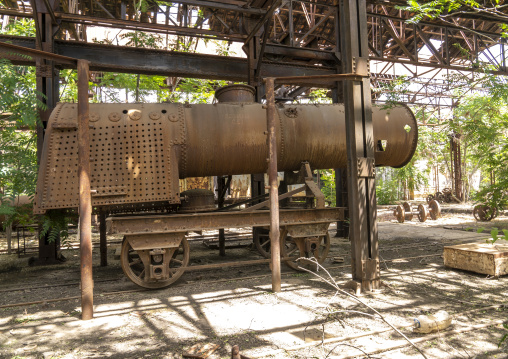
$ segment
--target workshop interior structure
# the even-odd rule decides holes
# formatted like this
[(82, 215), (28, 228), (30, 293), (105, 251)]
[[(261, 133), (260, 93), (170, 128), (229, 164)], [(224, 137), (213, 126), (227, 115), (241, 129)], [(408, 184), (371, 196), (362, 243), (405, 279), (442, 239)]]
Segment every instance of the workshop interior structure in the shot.
[[(404, 93), (401, 106), (427, 105), (428, 116), (438, 116), (453, 106), (453, 85), (441, 79), (442, 73), (452, 71), (473, 76), (479, 60), (490, 65), (490, 72), (507, 76), (508, 45), (497, 22), (487, 16), (470, 16), (455, 19), (450, 23), (435, 21), (408, 22), (412, 14), (399, 8), (406, 2), (388, 1), (223, 0), (219, 1), (184, 0), (167, 3), (146, 1), (141, 7), (136, 1), (77, 1), (34, 0), (30, 1), (3, 1), (0, 14), (5, 19), (32, 18), (36, 28), (35, 37), (0, 35), (0, 54), (16, 64), (36, 66), (37, 87), (47, 108), (40, 112), (41, 123), (37, 129), (39, 161), (47, 161), (43, 154), (45, 135), (53, 110), (58, 107), (60, 86), (59, 71), (65, 68), (78, 68), (78, 101), (76, 123), (64, 119), (50, 129), (60, 131), (76, 131), (79, 155), (73, 163), (79, 182), (81, 319), (93, 319), (92, 212), (100, 218), (100, 265), (107, 266), (106, 218), (126, 210), (121, 208), (97, 205), (96, 189), (90, 187), (90, 158), (90, 133), (94, 131), (93, 105), (88, 103), (88, 80), (103, 72), (131, 73), (185, 78), (216, 79), (249, 85), (252, 89), (252, 101), (260, 104), (266, 112), (267, 161), (268, 187), (258, 171), (250, 174), (251, 197), (258, 200), (247, 203), (253, 208), (236, 221), (244, 226), (270, 228), (269, 236), (272, 245), (269, 258), (253, 260), (246, 264), (271, 264), (272, 292), (281, 292), (280, 253), (281, 229), (291, 221), (279, 206), (290, 191), (280, 191), (277, 180), (277, 146), (278, 111), (282, 108), (292, 116), (290, 104), (296, 99), (307, 96), (312, 88), (326, 89), (334, 104), (343, 104), (346, 160), (347, 166), (335, 168), (337, 199), (335, 210), (326, 207), (312, 181), (312, 170), (303, 163), (298, 178), (306, 187), (306, 194), (316, 201), (311, 206), (315, 212), (302, 212), (300, 221), (335, 223), (337, 237), (349, 237), (351, 258), (351, 280), (346, 284), (357, 294), (376, 292), (382, 288), (381, 281), (375, 182), (375, 154), (379, 144), (375, 137), (372, 108), (386, 102), (386, 85), (400, 80), (402, 72), (416, 85)], [(246, 57), (225, 56), (124, 46), (94, 42), (89, 33), (94, 28), (109, 28), (151, 33), (166, 37), (198, 38), (240, 44)], [(219, 229), (219, 251), (225, 252), (224, 229), (234, 225), (222, 216), (213, 226), (193, 223), (179, 232)], [(39, 238), (37, 264), (56, 262), (58, 245)], [(222, 208), (231, 173), (221, 173), (217, 178), (218, 206)], [(139, 237), (142, 226), (156, 229), (161, 217), (147, 218), (139, 217), (131, 230)], [(460, 158), (454, 163), (453, 196), (462, 199)], [(120, 232), (130, 224), (113, 216), (109, 227)], [(156, 205), (145, 205), (138, 208), (131, 208), (129, 213), (161, 210)], [(262, 206), (270, 208), (263, 216), (251, 212)], [(227, 264), (203, 265), (203, 270), (212, 270)], [(176, 111), (187, 111), (193, 104), (181, 104)], [(137, 114), (135, 107), (124, 113), (133, 119)], [(320, 211), (324, 213), (318, 219), (308, 219)], [(419, 125), (426, 126), (425, 117)], [(417, 145), (414, 139), (409, 147)]]

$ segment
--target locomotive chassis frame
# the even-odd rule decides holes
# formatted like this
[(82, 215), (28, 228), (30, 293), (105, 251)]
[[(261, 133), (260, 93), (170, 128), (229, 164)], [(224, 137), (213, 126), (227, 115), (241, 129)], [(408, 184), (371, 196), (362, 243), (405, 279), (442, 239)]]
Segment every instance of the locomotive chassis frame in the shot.
[[(379, 260), (376, 217), (375, 179), (358, 172), (358, 165), (364, 157), (368, 161), (372, 160), (374, 148), (372, 137), (371, 100), (369, 77), (360, 80), (345, 79), (342, 86), (335, 84), (338, 88), (342, 87), (346, 118), (348, 193), (350, 228), (350, 237), (352, 248), (352, 283), (357, 291), (376, 289), (380, 286), (379, 271)], [(87, 61), (55, 56), (53, 54), (25, 49), (16, 52), (32, 55), (44, 64), (47, 60), (50, 64), (65, 61), (78, 68), (78, 101), (79, 183), (79, 200), (81, 251), (81, 289), (82, 319), (93, 319), (93, 293), (91, 237), (91, 215), (92, 211), (90, 187), (89, 120), (88, 89), (89, 65)], [(339, 21), (336, 21), (336, 33), (341, 35), (335, 39), (341, 50), (341, 62), (337, 66), (337, 73), (348, 74), (354, 73), (358, 61), (368, 61), (368, 44), (366, 10), (366, 0), (349, 1), (341, 0), (339, 6)], [(256, 69), (255, 58), (249, 55), (249, 84), (260, 77), (255, 75)], [(274, 108), (273, 80), (267, 90), (267, 103)], [(274, 222), (278, 222), (278, 201), (275, 195), (270, 198), (271, 206), (275, 211)], [(270, 155), (270, 192), (273, 193), (273, 169), (276, 162)], [(54, 93), (57, 82), (52, 79), (43, 78)], [(38, 28), (38, 47), (42, 48), (42, 42), (48, 40), (42, 37)], [(39, 14), (41, 19), (52, 26), (47, 14)], [(333, 101), (338, 103), (338, 93), (337, 89), (332, 92)], [(46, 102), (51, 106), (56, 100), (52, 95)], [(38, 130), (38, 141), (42, 144), (43, 132)], [(279, 253), (272, 252), (272, 258), (279, 257)], [(304, 78), (299, 79), (305, 84)]]

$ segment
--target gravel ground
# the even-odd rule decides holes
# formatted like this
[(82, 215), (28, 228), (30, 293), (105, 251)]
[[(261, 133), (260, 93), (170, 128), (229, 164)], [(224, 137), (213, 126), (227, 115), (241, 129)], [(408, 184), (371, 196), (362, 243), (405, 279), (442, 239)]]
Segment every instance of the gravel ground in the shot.
[[(371, 358), (415, 358), (423, 356), (409, 346), (391, 350), (408, 342), (373, 315), (373, 311), (352, 298), (340, 293), (316, 276), (283, 268), (281, 293), (272, 293), (268, 264), (185, 273), (175, 285), (163, 290), (143, 291), (124, 277), (115, 253), (119, 238), (110, 238), (109, 267), (100, 267), (98, 249), (94, 249), (94, 302), (95, 318), (88, 321), (80, 321), (79, 280), (79, 253), (72, 249), (62, 251), (67, 260), (64, 264), (29, 268), (27, 258), (19, 258), (15, 255), (0, 255), (0, 358), (179, 358), (192, 347), (213, 343), (220, 346), (209, 358), (230, 358), (231, 345), (239, 345), (243, 355), (254, 358), (324, 358), (365, 357), (362, 352), (380, 351)], [(381, 313), (387, 321), (396, 326), (411, 325), (413, 317), (445, 310), (455, 317), (453, 324), (435, 337), (427, 338), (428, 334), (415, 334), (409, 326), (401, 330), (430, 358), (508, 358), (508, 346), (497, 344), (507, 331), (499, 323), (508, 319), (504, 309), (490, 307), (505, 303), (508, 292), (507, 277), (489, 278), (484, 275), (445, 268), (441, 257), (444, 245), (485, 240), (489, 235), (463, 230), (472, 227), (480, 227), (469, 214), (446, 214), (436, 221), (395, 223), (388, 208), (380, 208), (379, 239), (383, 290), (363, 295), (359, 299)], [(324, 265), (336, 283), (343, 286), (351, 277), (349, 241), (335, 237), (332, 227), (332, 244), (329, 256)], [(219, 257), (217, 252), (197, 240), (191, 242), (191, 265), (261, 258), (256, 251), (247, 246), (228, 250), (225, 258)], [(508, 228), (508, 218), (501, 217), (481, 227)], [(5, 249), (5, 236), (0, 234), (0, 246)], [(248, 237), (234, 244), (251, 242)], [(372, 331), (385, 331), (372, 335), (365, 335)], [(349, 340), (340, 340), (352, 336), (357, 337)], [(474, 325), (483, 327), (472, 331)], [(6, 307), (17, 303), (21, 306)]]

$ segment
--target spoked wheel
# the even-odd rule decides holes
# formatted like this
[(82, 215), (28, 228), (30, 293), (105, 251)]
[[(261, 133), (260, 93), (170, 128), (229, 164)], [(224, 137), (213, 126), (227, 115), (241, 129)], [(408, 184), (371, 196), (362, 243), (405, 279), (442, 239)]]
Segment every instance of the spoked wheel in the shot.
[(411, 221), (413, 218), (413, 211), (411, 203), (405, 202), (404, 201), (403, 206), (405, 212), (405, 216), (408, 221)]
[(430, 194), (426, 197), (427, 204), (428, 203), (430, 203), (433, 199), (434, 201), (434, 195)]
[(271, 244), (269, 234), (269, 230), (261, 227), (253, 227), (253, 241), (256, 248), (261, 255), (266, 258), (271, 258)]
[(306, 239), (302, 238), (292, 239), (285, 231), (281, 237), (281, 257), (285, 258), (287, 257), (292, 258), (284, 263), (294, 270), (303, 270), (299, 268), (300, 266), (309, 270), (316, 270), (316, 264), (309, 261), (297, 261), (295, 260), (301, 257), (310, 258), (315, 257), (320, 265), (325, 261), (325, 260), (329, 252), (331, 243), (329, 233), (312, 239), (306, 245)]
[(171, 251), (167, 254), (170, 255), (168, 267), (169, 279), (161, 280), (157, 280), (150, 279), (150, 257), (149, 250), (141, 250), (137, 251), (133, 249), (127, 239), (123, 240), (121, 252), (121, 263), (123, 271), (130, 280), (141, 287), (153, 289), (162, 288), (166, 287), (177, 281), (184, 272), (188, 265), (190, 256), (189, 253), (190, 249), (187, 240), (183, 238), (178, 248), (170, 248), (165, 251)]
[(473, 214), (474, 218), (478, 221), (483, 221), (481, 222), (490, 221), (497, 217), (498, 212), (497, 208), (491, 208), (490, 206), (486, 205), (476, 205), (473, 210)]
[(432, 220), (437, 220), (441, 215), (441, 211), (439, 203), (435, 200), (431, 200), (429, 203), (430, 213)]
[(429, 216), (429, 212), (427, 208), (421, 204), (418, 207), (418, 218), (420, 222), (425, 222)]
[(405, 219), (405, 211), (403, 206), (402, 205), (398, 205), (394, 211), (394, 214), (397, 219), (398, 222), (400, 223), (404, 223)]

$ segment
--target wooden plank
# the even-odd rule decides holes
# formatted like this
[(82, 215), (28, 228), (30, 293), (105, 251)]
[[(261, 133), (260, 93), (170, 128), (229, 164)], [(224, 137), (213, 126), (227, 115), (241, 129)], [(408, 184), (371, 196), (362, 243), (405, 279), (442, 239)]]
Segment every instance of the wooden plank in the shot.
[(497, 243), (491, 244), (483, 242), (463, 244), (444, 247), (444, 264), (448, 267), (470, 271), (477, 273), (486, 274), (497, 277), (508, 274), (508, 245), (504, 240), (503, 243)]

